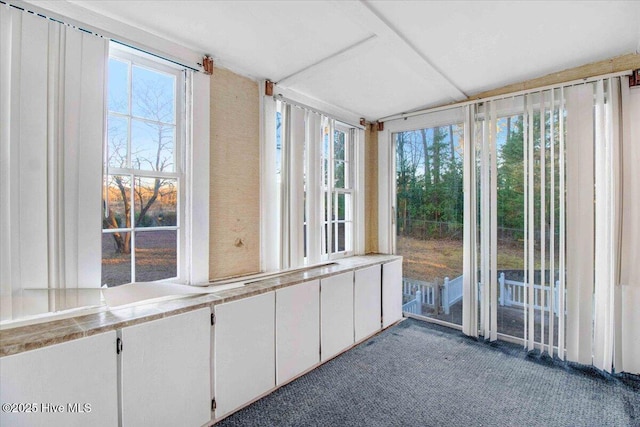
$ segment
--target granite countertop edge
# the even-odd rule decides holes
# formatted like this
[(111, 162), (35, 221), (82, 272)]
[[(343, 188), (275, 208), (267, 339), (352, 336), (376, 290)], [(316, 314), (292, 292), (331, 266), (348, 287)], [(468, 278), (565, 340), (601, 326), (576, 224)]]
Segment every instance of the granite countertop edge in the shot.
[(136, 306), (107, 308), (97, 313), (82, 314), (64, 319), (48, 321), (0, 330), (0, 358), (13, 355), (94, 335), (185, 313), (262, 294), (309, 281), (320, 279), (395, 261), (402, 257), (394, 255), (371, 254), (337, 259), (333, 265), (313, 267), (306, 270), (287, 273), (274, 277), (258, 279), (244, 286), (208, 294), (190, 295), (160, 302), (141, 303)]

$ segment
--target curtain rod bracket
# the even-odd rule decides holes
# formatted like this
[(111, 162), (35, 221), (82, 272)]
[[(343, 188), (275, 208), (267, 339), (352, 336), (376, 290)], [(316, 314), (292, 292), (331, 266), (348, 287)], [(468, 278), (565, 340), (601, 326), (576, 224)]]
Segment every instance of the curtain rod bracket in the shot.
[(205, 74), (210, 75), (214, 74), (213, 73), (213, 58), (208, 55), (203, 56), (202, 65)]
[(636, 86), (640, 86), (640, 69), (635, 69), (629, 77), (629, 86), (632, 87)]
[(268, 80), (266, 80), (265, 83), (265, 95), (268, 96), (273, 96), (273, 90), (274, 84), (272, 81)]

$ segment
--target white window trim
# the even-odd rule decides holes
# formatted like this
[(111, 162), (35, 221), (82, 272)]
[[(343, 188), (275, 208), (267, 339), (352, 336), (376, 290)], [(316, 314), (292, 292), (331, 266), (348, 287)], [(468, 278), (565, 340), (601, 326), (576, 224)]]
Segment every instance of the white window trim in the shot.
[(434, 113), (393, 120), (385, 122), (384, 129), (378, 133), (378, 245), (380, 253), (391, 254), (395, 252), (396, 244), (396, 226), (395, 222), (396, 194), (395, 181), (396, 177), (395, 146), (393, 139), (393, 133), (429, 128), (446, 125), (453, 123), (465, 122), (465, 117), (463, 113), (463, 108), (455, 107), (447, 110), (438, 111)]
[[(117, 52), (115, 57), (129, 60), (133, 63), (179, 76), (176, 83), (176, 144), (178, 148), (175, 155), (176, 173), (136, 170), (134, 176), (154, 176), (178, 177), (178, 204), (177, 208), (179, 221), (177, 227), (157, 227), (158, 230), (177, 230), (177, 277), (159, 280), (159, 282), (177, 282), (185, 284), (203, 284), (209, 282), (209, 179), (210, 101), (209, 96), (210, 76), (200, 73), (195, 73), (176, 64), (158, 62), (156, 58), (143, 52), (132, 53), (129, 48), (121, 47), (112, 43), (113, 50)], [(109, 173), (116, 173), (120, 170), (112, 168)]]
[[(339, 194), (349, 194), (351, 197), (351, 218), (349, 221), (345, 211), (345, 220), (339, 221), (337, 217), (334, 219), (329, 218), (326, 223), (329, 234), (327, 240), (330, 244), (332, 242), (336, 224), (345, 223), (345, 251), (335, 251), (335, 247), (327, 248), (326, 253), (322, 254), (325, 259), (330, 260), (343, 258), (351, 256), (356, 252), (356, 242), (358, 233), (356, 229), (357, 209), (357, 195), (361, 193), (358, 189), (357, 172), (362, 171), (362, 168), (358, 168), (358, 161), (356, 129), (343, 123), (335, 122), (333, 127), (330, 130), (328, 173), (329, 181), (327, 186), (322, 188), (322, 193), (326, 194), (321, 198), (325, 199), (325, 195), (331, 199), (331, 204), (330, 208), (332, 212), (337, 212), (337, 203), (334, 201)], [(345, 172), (345, 183), (350, 183), (346, 188), (335, 188), (335, 164), (336, 160), (334, 151), (335, 145), (335, 130), (345, 134), (345, 162), (354, 171)], [(349, 239), (351, 248), (348, 250), (346, 249)], [(351, 223), (350, 230), (347, 230), (347, 223)], [(323, 229), (325, 225), (324, 220), (322, 220)], [(364, 223), (364, 220), (358, 222)], [(324, 212), (323, 208), (320, 212)]]

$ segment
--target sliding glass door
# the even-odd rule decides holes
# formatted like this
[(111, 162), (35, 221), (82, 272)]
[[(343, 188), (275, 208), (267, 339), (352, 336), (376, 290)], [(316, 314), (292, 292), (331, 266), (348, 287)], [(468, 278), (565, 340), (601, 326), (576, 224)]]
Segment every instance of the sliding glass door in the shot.
[(614, 365), (616, 333), (616, 311), (620, 305), (620, 246), (622, 225), (620, 187), (622, 154), (620, 133), (627, 122), (620, 112), (630, 100), (625, 80), (615, 77), (470, 103), (450, 110), (443, 109), (419, 116), (401, 117), (387, 123), (379, 145), (380, 250), (403, 255), (403, 312), (461, 326), (465, 334), (492, 340), (502, 338), (521, 343), (527, 348), (610, 371)]
[(394, 133), (396, 182), (395, 238), (396, 246), (395, 253), (403, 256), (403, 312), (423, 316), (459, 325), (462, 323), (463, 255), (463, 164), (464, 126), (460, 123), (450, 123), (442, 125)]

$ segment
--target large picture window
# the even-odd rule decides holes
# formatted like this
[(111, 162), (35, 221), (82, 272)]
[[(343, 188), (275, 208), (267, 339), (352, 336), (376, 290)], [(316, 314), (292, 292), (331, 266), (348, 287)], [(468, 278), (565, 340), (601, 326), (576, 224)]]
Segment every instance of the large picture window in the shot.
[(167, 62), (143, 56), (111, 43), (108, 67), (107, 125), (104, 162), (102, 258), (102, 283), (111, 286), (138, 281), (149, 281), (180, 277), (179, 264), (182, 216), (183, 150), (184, 115), (185, 111), (184, 71)]

